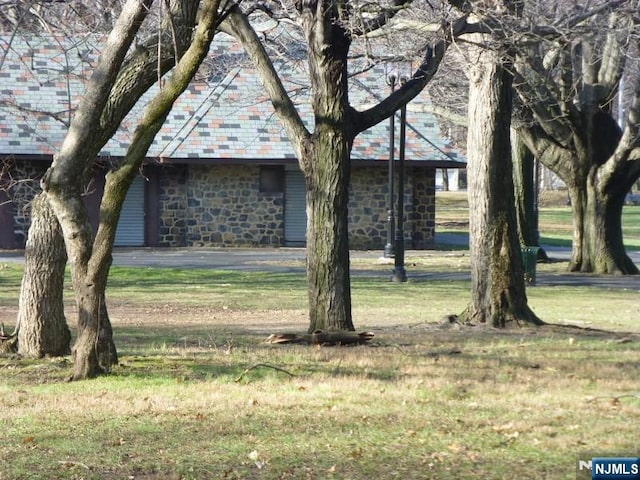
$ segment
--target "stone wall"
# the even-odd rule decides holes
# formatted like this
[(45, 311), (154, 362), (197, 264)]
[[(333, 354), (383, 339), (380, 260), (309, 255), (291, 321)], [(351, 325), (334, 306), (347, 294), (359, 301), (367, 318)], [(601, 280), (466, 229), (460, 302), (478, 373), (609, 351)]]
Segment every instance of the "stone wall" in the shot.
[[(387, 242), (389, 197), (388, 192), (388, 172), (386, 168), (370, 167), (353, 167), (351, 174), (349, 211), (350, 246), (354, 249), (383, 249)], [(404, 204), (404, 226), (406, 248), (424, 249), (434, 242), (435, 216), (435, 172), (433, 168), (413, 167), (407, 169), (405, 175)], [(397, 217), (397, 190), (394, 193), (393, 206)], [(392, 237), (396, 237), (394, 229)], [(395, 185), (397, 189), (397, 176)]]
[[(151, 209), (158, 210), (158, 246), (171, 247), (196, 246), (236, 247), (281, 246), (285, 244), (284, 231), (284, 192), (260, 193), (260, 167), (251, 165), (164, 165), (159, 169), (158, 182), (159, 196), (146, 205), (147, 213)], [(350, 243), (352, 249), (383, 249), (386, 243), (388, 200), (387, 168), (382, 167), (353, 167), (351, 174), (349, 213)], [(435, 170), (423, 167), (407, 168), (405, 194), (405, 240), (407, 248), (424, 249), (433, 243), (435, 220)], [(30, 223), (30, 202), (39, 189), (39, 180), (49, 163), (24, 161), (11, 169), (10, 178), (21, 180), (14, 182), (9, 190), (12, 203), (3, 205), (8, 217), (2, 224), (10, 224), (14, 234), (12, 246), (9, 238), (3, 248), (23, 248)]]
[(388, 178), (386, 168), (353, 167), (351, 171), (349, 193), (349, 231), (350, 247), (357, 250), (370, 249), (383, 249), (386, 243), (388, 208)]
[(421, 250), (433, 245), (435, 241), (435, 169), (423, 167), (413, 167), (407, 172), (409, 177), (412, 179), (411, 184), (413, 194), (408, 216), (411, 242), (410, 248)]
[(259, 166), (232, 166), (220, 165), (218, 166), (190, 166), (187, 189), (189, 201), (188, 208), (189, 218), (187, 222), (187, 243), (196, 246), (216, 245), (221, 246), (282, 246), (284, 234), (283, 192), (275, 193), (261, 193), (259, 186)]
[[(262, 194), (259, 187), (260, 167), (248, 165), (191, 165), (187, 166), (169, 166), (162, 169), (159, 202), (160, 220), (159, 245), (172, 247), (187, 246), (248, 247), (284, 245), (284, 192)], [(382, 249), (386, 243), (388, 198), (386, 167), (354, 167), (351, 174), (349, 215), (351, 249)], [(435, 177), (433, 169), (417, 167), (407, 170), (405, 194), (405, 235), (407, 248), (424, 248), (433, 242), (435, 219)]]
[[(182, 165), (170, 165), (164, 167), (160, 170), (159, 181), (159, 195), (157, 208), (159, 212), (158, 241), (158, 246), (171, 247), (180, 247), (187, 246), (187, 217), (188, 213), (187, 204), (187, 184), (188, 166)], [(146, 209), (151, 208), (147, 204)]]
[(0, 182), (0, 187), (6, 194), (6, 203), (2, 207), (8, 210), (7, 222), (11, 221), (13, 225), (7, 226), (13, 233), (13, 239), (7, 239), (7, 244), (2, 248), (25, 248), (28, 230), (31, 222), (31, 202), (36, 194), (40, 192), (40, 179), (49, 166), (49, 162), (35, 161), (25, 161), (15, 162), (10, 159), (6, 165), (6, 173)]
[(284, 192), (274, 193), (261, 193), (259, 186), (259, 166), (235, 165), (193, 165), (186, 167), (179, 178), (175, 178), (177, 172), (171, 172), (171, 166), (161, 177), (160, 232), (160, 246), (218, 246), (222, 247), (281, 246), (284, 242)]

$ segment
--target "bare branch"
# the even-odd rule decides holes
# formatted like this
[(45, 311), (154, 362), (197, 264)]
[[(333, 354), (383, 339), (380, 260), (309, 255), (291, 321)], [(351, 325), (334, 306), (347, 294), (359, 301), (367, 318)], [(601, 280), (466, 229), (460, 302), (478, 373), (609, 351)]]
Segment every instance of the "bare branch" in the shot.
[(465, 32), (468, 25), (466, 16), (462, 16), (449, 26), (443, 38), (434, 45), (428, 48), (421, 64), (410, 79), (398, 89), (377, 105), (362, 112), (355, 112), (356, 126), (357, 131), (361, 132), (387, 118), (400, 108), (418, 95), (435, 75), (451, 41)]
[(360, 20), (360, 24), (352, 27), (352, 35), (357, 36), (365, 35), (382, 28), (383, 27), (402, 10), (414, 0), (393, 0), (390, 7), (379, 7), (380, 11), (372, 18), (365, 18), (362, 12), (359, 12), (358, 19)]
[(272, 63), (263, 45), (248, 21), (247, 16), (237, 7), (232, 7), (228, 16), (221, 24), (220, 29), (236, 38), (242, 45), (256, 67), (263, 82), (264, 87), (271, 100), (275, 110), (282, 122), (298, 158), (302, 158), (303, 143), (310, 135), (292, 101), (286, 91), (279, 76)]
[(237, 383), (241, 381), (247, 373), (258, 368), (267, 368), (275, 370), (279, 372), (285, 373), (291, 377), (295, 377), (296, 375), (282, 368), (267, 364), (260, 363), (252, 366), (244, 370), (244, 371), (233, 381)]

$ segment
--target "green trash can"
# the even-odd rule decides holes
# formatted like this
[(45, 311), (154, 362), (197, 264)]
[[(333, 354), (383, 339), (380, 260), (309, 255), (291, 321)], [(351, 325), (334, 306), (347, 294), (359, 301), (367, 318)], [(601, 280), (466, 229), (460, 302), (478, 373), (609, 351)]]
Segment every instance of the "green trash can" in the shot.
[(521, 252), (523, 265), (525, 278), (525, 282), (530, 285), (536, 285), (536, 268), (538, 253), (540, 249), (539, 247), (531, 246), (521, 246)]

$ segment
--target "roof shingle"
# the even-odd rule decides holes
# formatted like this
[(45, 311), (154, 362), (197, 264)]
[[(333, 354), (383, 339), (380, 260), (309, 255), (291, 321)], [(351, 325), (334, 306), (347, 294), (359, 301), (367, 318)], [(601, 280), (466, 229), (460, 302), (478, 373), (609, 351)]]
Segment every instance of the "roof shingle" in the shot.
[[(294, 158), (294, 152), (255, 71), (249, 66), (236, 63), (229, 66), (222, 75), (220, 68), (206, 81), (193, 82), (177, 101), (149, 151), (148, 156), (167, 160), (196, 159), (273, 160)], [(2, 82), (0, 93), (0, 154), (52, 155), (62, 144), (74, 107), (78, 103), (98, 52), (99, 40), (90, 37), (72, 44), (68, 39), (53, 37), (14, 38), (9, 49), (8, 36), (0, 36), (0, 51), (7, 50), (0, 75)], [(406, 158), (413, 161), (465, 160), (440, 133), (436, 118), (432, 114), (416, 112), (408, 108)], [(379, 101), (388, 92), (384, 67), (372, 69), (351, 79), (349, 97), (354, 108)], [(313, 115), (310, 109), (308, 81), (303, 62), (277, 65), (285, 86), (292, 91), (301, 115), (308, 127), (312, 127)], [(360, 134), (353, 145), (352, 159), (385, 160), (389, 155), (389, 122), (385, 121)], [(137, 104), (101, 152), (103, 156), (123, 156), (145, 105), (159, 87), (155, 84)], [(239, 51), (239, 46), (224, 34), (218, 34), (212, 47), (212, 57), (228, 58), (231, 53)], [(424, 91), (412, 103), (429, 103), (428, 92)]]

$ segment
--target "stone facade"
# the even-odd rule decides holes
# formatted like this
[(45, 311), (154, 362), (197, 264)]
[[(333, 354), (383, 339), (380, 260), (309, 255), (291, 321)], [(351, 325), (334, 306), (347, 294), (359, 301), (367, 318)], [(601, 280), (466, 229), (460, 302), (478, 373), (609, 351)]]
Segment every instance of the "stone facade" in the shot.
[[(188, 203), (186, 186), (187, 184), (188, 166), (184, 165), (171, 165), (163, 167), (160, 171), (159, 180), (159, 196), (157, 199), (158, 204), (157, 208), (159, 216), (159, 222), (158, 231), (159, 239), (158, 246), (164, 246), (179, 247), (187, 245), (187, 233), (186, 229), (187, 221), (187, 207)], [(147, 209), (151, 207), (147, 205)]]
[(413, 167), (407, 172), (411, 182), (412, 197), (409, 201), (411, 202), (407, 215), (411, 226), (410, 234), (411, 242), (410, 248), (417, 249), (424, 249), (435, 243), (435, 180), (436, 174), (435, 169), (423, 167)]
[[(350, 246), (354, 249), (381, 249), (387, 243), (388, 213), (389, 200), (388, 193), (388, 173), (386, 168), (368, 167), (353, 167), (351, 175), (349, 213)], [(434, 168), (412, 167), (407, 169), (405, 174), (404, 207), (405, 218), (404, 222), (405, 242), (407, 248), (423, 249), (434, 243), (435, 221), (435, 172)], [(394, 210), (397, 205), (397, 191), (393, 202)]]
[(31, 202), (40, 189), (39, 182), (49, 165), (49, 162), (33, 161), (24, 161), (16, 162), (8, 159), (5, 164), (5, 173), (0, 181), (0, 189), (7, 198), (1, 202), (2, 209), (7, 211), (6, 222), (12, 224), (9, 228), (12, 233), (12, 238), (6, 237), (7, 248), (24, 248), (31, 219)]
[(164, 168), (160, 178), (160, 221), (159, 246), (217, 246), (222, 247), (279, 246), (283, 244), (284, 238), (283, 193), (261, 193), (259, 187), (259, 166), (243, 165), (192, 165)]
[[(147, 226), (147, 245), (165, 247), (250, 247), (269, 246), (276, 247), (285, 245), (285, 191), (260, 192), (260, 166), (248, 164), (219, 164), (209, 165), (181, 164), (156, 166), (157, 191), (146, 197), (146, 222), (151, 218), (158, 219)], [(386, 166), (353, 166), (351, 174), (349, 212), (350, 246), (354, 249), (384, 249), (387, 236), (388, 187)], [(427, 167), (412, 167), (407, 169), (405, 192), (405, 239), (407, 248), (424, 249), (433, 243), (435, 219), (435, 170)], [(39, 190), (39, 179), (47, 168), (48, 162), (22, 161), (19, 166), (14, 165), (9, 176), (4, 178), (21, 178), (20, 182), (14, 182), (9, 190), (12, 202), (6, 202), (2, 207), (6, 217), (3, 224), (12, 224), (13, 238), (5, 241), (4, 248), (24, 248), (30, 220), (30, 201)], [(103, 183), (102, 174), (98, 172), (87, 200), (89, 212), (95, 227), (97, 223), (97, 211)]]
[(189, 169), (186, 188), (188, 197), (186, 228), (186, 244), (192, 246), (214, 246), (232, 247), (255, 246), (278, 246), (284, 243), (284, 192), (272, 193), (260, 193), (259, 176), (259, 166), (244, 165), (236, 166), (229, 165), (207, 166), (192, 165)]
[[(174, 247), (185, 246), (248, 247), (285, 245), (284, 226), (284, 192), (260, 193), (260, 167), (251, 165), (190, 165), (165, 167), (160, 177), (160, 211), (159, 245)], [(353, 167), (351, 175), (349, 215), (351, 249), (382, 249), (386, 243), (388, 199), (386, 167)], [(405, 194), (405, 231), (407, 247), (422, 249), (433, 243), (435, 219), (435, 176), (433, 168), (415, 167), (407, 170)]]

